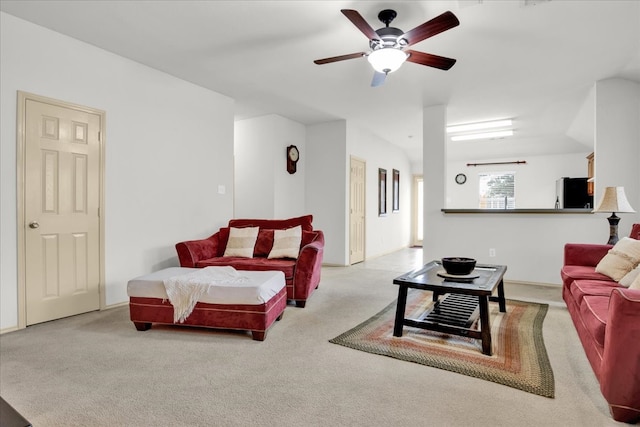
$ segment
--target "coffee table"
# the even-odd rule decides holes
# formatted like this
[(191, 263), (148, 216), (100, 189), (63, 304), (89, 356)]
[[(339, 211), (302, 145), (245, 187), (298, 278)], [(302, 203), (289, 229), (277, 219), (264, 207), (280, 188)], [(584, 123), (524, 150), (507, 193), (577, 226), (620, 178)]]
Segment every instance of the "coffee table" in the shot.
[[(394, 279), (393, 283), (399, 286), (396, 315), (393, 334), (397, 337), (402, 337), (404, 325), (430, 330), (480, 339), (482, 343), (482, 352), (487, 355), (492, 355), (491, 334), (489, 316), (488, 301), (498, 301), (500, 312), (506, 312), (503, 277), (508, 267), (501, 265), (477, 265), (469, 278), (461, 276), (456, 278), (442, 277), (447, 276), (440, 261), (431, 261), (424, 266), (404, 274)], [(405, 318), (406, 301), (409, 288), (433, 292), (433, 298), (434, 304), (418, 319)], [(470, 328), (479, 315), (480, 319), (479, 330)], [(497, 297), (492, 295), (497, 288)]]

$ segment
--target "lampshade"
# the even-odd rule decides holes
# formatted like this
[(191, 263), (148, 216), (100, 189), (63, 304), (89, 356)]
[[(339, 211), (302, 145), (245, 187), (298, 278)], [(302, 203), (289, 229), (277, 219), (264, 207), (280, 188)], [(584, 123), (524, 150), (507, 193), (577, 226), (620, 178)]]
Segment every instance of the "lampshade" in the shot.
[(368, 60), (374, 69), (378, 72), (387, 74), (396, 70), (404, 63), (408, 56), (406, 53), (399, 49), (390, 47), (376, 49), (368, 55)]
[(635, 211), (628, 202), (624, 191), (624, 187), (606, 187), (604, 194), (599, 204), (593, 212), (601, 212), (624, 213), (634, 213)]

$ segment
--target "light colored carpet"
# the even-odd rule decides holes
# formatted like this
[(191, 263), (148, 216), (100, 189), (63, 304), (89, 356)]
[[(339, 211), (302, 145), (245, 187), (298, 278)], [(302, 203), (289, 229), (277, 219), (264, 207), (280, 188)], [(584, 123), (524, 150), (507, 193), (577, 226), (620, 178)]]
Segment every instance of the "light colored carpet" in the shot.
[[(392, 284), (393, 278), (421, 264), (421, 250), (407, 249), (354, 266), (324, 268), (321, 285), (303, 310), (289, 305), (282, 320), (269, 331), (264, 342), (253, 341), (249, 334), (157, 325), (147, 332), (136, 332), (125, 307), (58, 320), (0, 336), (0, 395), (36, 426), (466, 426), (606, 426), (621, 425), (612, 420), (566, 310), (559, 303), (560, 288), (550, 290), (558, 299), (552, 302), (544, 322), (544, 340), (555, 377), (555, 399), (550, 399), (490, 382), (437, 369), (362, 352), (329, 343), (330, 339), (378, 312), (397, 296), (397, 287)], [(506, 287), (507, 298), (523, 299), (527, 287)]]

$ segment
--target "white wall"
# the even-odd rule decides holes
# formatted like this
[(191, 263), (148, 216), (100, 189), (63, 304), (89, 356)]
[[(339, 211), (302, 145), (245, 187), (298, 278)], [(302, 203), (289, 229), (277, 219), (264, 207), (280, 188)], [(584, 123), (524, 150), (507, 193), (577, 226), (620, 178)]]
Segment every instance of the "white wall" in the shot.
[[(412, 180), (409, 160), (403, 151), (396, 146), (375, 136), (344, 120), (340, 120), (321, 124), (307, 126), (306, 201), (307, 212), (314, 214), (314, 227), (324, 230), (326, 242), (324, 256), (324, 263), (334, 265), (349, 265), (349, 205), (350, 157), (354, 156), (366, 161), (366, 236), (365, 257), (370, 258), (394, 251), (407, 246), (410, 240), (411, 221), (411, 190)], [(378, 168), (386, 168), (388, 173), (387, 182), (388, 198), (387, 217), (378, 217)], [(400, 170), (400, 212), (392, 213), (391, 196), (392, 171), (394, 168)]]
[[(479, 262), (508, 265), (506, 279), (516, 281), (561, 284), (559, 273), (562, 264), (564, 244), (568, 242), (605, 243), (609, 238), (608, 214), (445, 214), (439, 211), (444, 205), (445, 176), (451, 183), (452, 176), (444, 174), (443, 165), (446, 157), (444, 130), (446, 119), (444, 109), (438, 106), (423, 109), (424, 142), (424, 160), (423, 165), (425, 185), (424, 242), (424, 262), (446, 256), (467, 256), (476, 258)], [(611, 79), (597, 82), (595, 129), (596, 133), (596, 193), (595, 204), (604, 186), (624, 186), (631, 205), (638, 211), (640, 206), (640, 167), (640, 121), (640, 91), (637, 83), (616, 79)], [(640, 213), (621, 215), (619, 236), (628, 235), (632, 224), (640, 222)], [(490, 247), (496, 250), (496, 257), (488, 257)]]
[[(466, 161), (448, 161), (446, 176), (446, 208), (478, 209), (479, 205), (479, 173), (512, 171), (516, 173), (516, 208), (554, 208), (556, 195), (556, 180), (562, 177), (587, 177), (587, 161), (586, 157), (589, 153), (584, 153), (542, 156), (524, 156), (521, 160), (525, 160), (527, 164), (468, 166)], [(455, 183), (455, 176), (459, 173), (464, 173), (467, 177), (466, 184), (460, 185)], [(513, 158), (496, 158), (479, 161), (477, 163), (513, 161)]]
[[(0, 138), (1, 184), (0, 330), (17, 326), (16, 181), (16, 94), (18, 90), (106, 110), (105, 248), (106, 303), (110, 305), (127, 301), (126, 284), (130, 278), (171, 265), (178, 265), (174, 246), (177, 241), (208, 236), (232, 217), (233, 201), (233, 100), (81, 42), (0, 12)], [(217, 194), (217, 185), (226, 186), (226, 195)]]
[(595, 177), (596, 205), (602, 196), (605, 186), (625, 186), (625, 193), (631, 206), (636, 210), (637, 214), (620, 214), (619, 234), (628, 233), (631, 223), (640, 223), (640, 84), (622, 79), (607, 79), (596, 82), (595, 165)]
[[(409, 245), (411, 229), (411, 193), (412, 179), (410, 162), (402, 149), (352, 124), (348, 124), (348, 138), (347, 151), (352, 155), (366, 161), (366, 227), (365, 257), (370, 258), (392, 252)], [(387, 216), (378, 216), (378, 168), (387, 169)], [(394, 168), (400, 172), (400, 192), (399, 196), (400, 208), (398, 212), (392, 212), (392, 172)]]
[(314, 228), (321, 229), (325, 235), (325, 245), (323, 261), (325, 264), (342, 265), (348, 265), (348, 180), (348, 158), (346, 147), (347, 123), (343, 120), (336, 121), (307, 126), (307, 159), (305, 164), (306, 170), (305, 178), (306, 210), (314, 215)]
[[(235, 125), (235, 206), (234, 218), (288, 218), (306, 214), (305, 207), (305, 167), (307, 155), (306, 150), (306, 130), (304, 125), (278, 115), (268, 115), (260, 117), (237, 121)], [(297, 172), (290, 175), (286, 169), (286, 147), (290, 145), (296, 145), (300, 153), (300, 159), (297, 164)]]

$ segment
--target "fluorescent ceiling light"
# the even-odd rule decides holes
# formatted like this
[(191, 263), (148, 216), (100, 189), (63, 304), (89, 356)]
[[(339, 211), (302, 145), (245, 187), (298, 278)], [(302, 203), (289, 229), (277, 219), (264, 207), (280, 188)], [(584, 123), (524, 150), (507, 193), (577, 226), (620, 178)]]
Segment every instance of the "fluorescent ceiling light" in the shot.
[(374, 69), (378, 72), (387, 74), (396, 70), (405, 62), (408, 56), (408, 54), (398, 48), (382, 48), (375, 50), (368, 55), (368, 60)]
[(452, 136), (451, 139), (453, 141), (460, 141), (482, 139), (487, 139), (500, 138), (514, 135), (513, 134), (513, 130), (502, 130), (504, 131), (488, 132), (469, 134)]
[(501, 128), (508, 127), (512, 126), (512, 119), (504, 119), (502, 120), (497, 120), (484, 122), (472, 123), (458, 125), (448, 126), (447, 129), (447, 133), (451, 133), (473, 131), (487, 129)]

